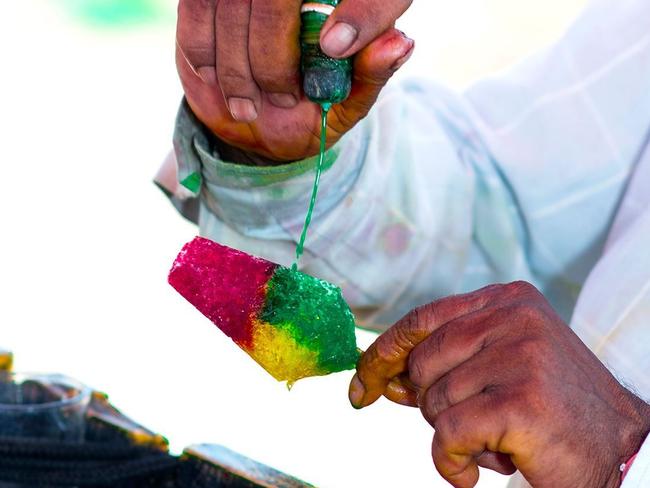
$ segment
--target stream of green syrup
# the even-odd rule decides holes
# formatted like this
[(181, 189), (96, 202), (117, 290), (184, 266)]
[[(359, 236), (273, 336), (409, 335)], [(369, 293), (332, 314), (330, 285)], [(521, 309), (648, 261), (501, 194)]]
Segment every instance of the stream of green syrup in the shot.
[(331, 107), (331, 103), (324, 102), (320, 104), (321, 108), (321, 122), (320, 145), (318, 162), (316, 168), (316, 172), (310, 202), (300, 238), (296, 248), (296, 259), (292, 266), (292, 271), (297, 271), (298, 267), (298, 263), (304, 251), (304, 246), (307, 234), (311, 221), (317, 197), (320, 179), (323, 165), (326, 146), (327, 120), (327, 116), (328, 112)]
[[(307, 234), (312, 218), (317, 198), (318, 190), (323, 167), (326, 146), (327, 124), (327, 116), (332, 104), (327, 102), (320, 103), (321, 111), (321, 127), (319, 155), (311, 197), (307, 213), (300, 238), (296, 248), (296, 259), (291, 268), (291, 273), (295, 275), (293, 285), (311, 279), (309, 276), (302, 276), (296, 273), (298, 269), (298, 263), (304, 251), (304, 246)], [(288, 380), (287, 385), (288, 390), (291, 390), (294, 382)], [(317, 299), (322, 299), (322, 296)], [(360, 353), (359, 349), (356, 350)]]

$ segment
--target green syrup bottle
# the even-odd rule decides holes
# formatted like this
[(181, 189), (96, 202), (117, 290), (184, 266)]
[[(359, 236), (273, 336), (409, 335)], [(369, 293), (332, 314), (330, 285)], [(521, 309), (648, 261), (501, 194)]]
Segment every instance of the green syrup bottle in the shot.
[(351, 80), (352, 64), (350, 59), (334, 59), (323, 53), (320, 47), (320, 33), (323, 25), (340, 0), (317, 0), (315, 1), (303, 1), (301, 12), (302, 25), (301, 36), (301, 48), (302, 52), (301, 67), (303, 75), (303, 89), (307, 97), (312, 101), (319, 104), (328, 103), (340, 103), (348, 97), (351, 87)]

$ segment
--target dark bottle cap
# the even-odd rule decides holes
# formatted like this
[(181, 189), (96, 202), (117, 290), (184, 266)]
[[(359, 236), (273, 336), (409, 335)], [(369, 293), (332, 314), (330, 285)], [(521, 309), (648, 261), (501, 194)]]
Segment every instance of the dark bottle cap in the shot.
[[(318, 2), (304, 2), (302, 12), (301, 47), (302, 56), (301, 65), (303, 76), (303, 90), (308, 98), (317, 103), (339, 103), (346, 99), (351, 89), (351, 59), (334, 59), (323, 53), (320, 47), (320, 34), (322, 27), (328, 18), (328, 14), (323, 12), (338, 4), (337, 0), (326, 1), (322, 0)], [(319, 5), (326, 8), (318, 8)]]

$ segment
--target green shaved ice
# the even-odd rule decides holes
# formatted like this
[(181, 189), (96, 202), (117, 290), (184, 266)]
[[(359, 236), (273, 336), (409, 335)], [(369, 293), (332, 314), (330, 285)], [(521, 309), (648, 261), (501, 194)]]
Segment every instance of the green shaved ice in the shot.
[(319, 366), (327, 373), (341, 371), (355, 368), (359, 355), (356, 344), (354, 316), (342, 296), (339, 288), (327, 282), (288, 268), (278, 268), (269, 283), (265, 303), (260, 319), (288, 332), (301, 344), (318, 353)]

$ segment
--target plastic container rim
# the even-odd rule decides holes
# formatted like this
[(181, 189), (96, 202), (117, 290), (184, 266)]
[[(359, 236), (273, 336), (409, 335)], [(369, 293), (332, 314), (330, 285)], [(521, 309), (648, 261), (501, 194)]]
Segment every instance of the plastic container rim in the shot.
[(33, 380), (51, 384), (56, 380), (56, 383), (74, 390), (78, 392), (73, 396), (56, 401), (32, 404), (10, 404), (0, 402), (0, 412), (23, 412), (30, 413), (44, 410), (57, 409), (68, 406), (78, 404), (90, 399), (92, 389), (79, 381), (65, 375), (59, 374), (36, 373), (14, 372), (0, 372), (0, 381), (4, 381), (7, 377), (11, 377), (14, 382), (18, 379), (21, 383), (27, 380)]

